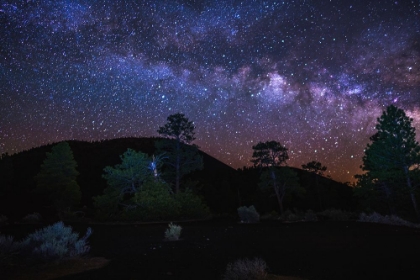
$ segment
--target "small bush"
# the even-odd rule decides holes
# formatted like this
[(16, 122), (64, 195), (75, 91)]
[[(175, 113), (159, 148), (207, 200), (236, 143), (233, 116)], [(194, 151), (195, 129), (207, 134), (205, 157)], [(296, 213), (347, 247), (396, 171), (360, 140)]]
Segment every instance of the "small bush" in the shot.
[(237, 211), (242, 223), (254, 223), (259, 222), (260, 218), (260, 216), (253, 205), (252, 205), (248, 207), (244, 206), (238, 208)]
[(20, 244), (17, 242), (15, 242), (13, 237), (11, 236), (7, 236), (0, 234), (0, 260), (6, 259), (16, 252), (18, 252), (20, 248)]
[(150, 181), (145, 183), (142, 187), (142, 191), (137, 192), (131, 200), (132, 209), (128, 208), (125, 209), (125, 218), (132, 220), (170, 220), (179, 217), (179, 204), (171, 193), (169, 185), (163, 182)]
[(261, 220), (276, 220), (280, 219), (280, 215), (275, 211), (274, 210), (261, 216)]
[(402, 226), (413, 227), (420, 227), (420, 225), (412, 223), (394, 215), (388, 216), (389, 215), (383, 216), (377, 212), (373, 212), (373, 213), (369, 215), (364, 213), (361, 213), (358, 220), (360, 222), (364, 222), (377, 223)]
[(388, 220), (390, 225), (398, 225), (410, 227), (419, 227), (419, 225), (405, 220), (395, 215), (390, 215), (392, 216), (385, 217), (385, 220)]
[(42, 220), (42, 216), (39, 213), (35, 212), (36, 213), (29, 214), (25, 216), (22, 220), (23, 223), (37, 223), (41, 221)]
[(95, 218), (102, 221), (109, 220), (115, 220), (119, 215), (119, 205), (122, 200), (122, 195), (117, 191), (110, 187), (104, 188), (104, 194), (93, 197), (93, 202), (95, 209)]
[(238, 260), (233, 263), (228, 264), (227, 268), (225, 272), (222, 277), (223, 280), (257, 280), (266, 279), (267, 275), (267, 266), (265, 261), (260, 258), (256, 258), (252, 260), (246, 259)]
[(304, 220), (310, 222), (314, 222), (318, 220), (317, 215), (313, 212), (315, 211), (309, 210), (307, 210), (305, 214)]
[(335, 221), (349, 221), (351, 218), (352, 214), (348, 212), (343, 211), (338, 209), (328, 209), (318, 213), (318, 215), (326, 220)]
[(19, 242), (15, 242), (13, 237), (11, 236), (7, 236), (0, 234), (0, 265), (3, 264), (8, 264), (13, 263), (17, 261), (21, 261), (22, 258), (19, 254), (21, 247), (20, 243)]
[(281, 216), (281, 220), (286, 221), (291, 221), (289, 222), (296, 221), (302, 220), (302, 217), (297, 213), (293, 213), (292, 211), (288, 210), (286, 210)]
[(360, 222), (364, 222), (379, 223), (383, 223), (384, 218), (385, 217), (376, 212), (373, 212), (373, 213), (369, 215), (365, 213), (360, 213), (358, 221)]
[(171, 223), (168, 225), (169, 227), (165, 232), (165, 239), (170, 241), (174, 241), (179, 240), (180, 235), (182, 230), (182, 227), (178, 225)]
[(203, 203), (200, 197), (193, 193), (189, 188), (184, 191), (180, 192), (176, 194), (175, 198), (179, 205), (179, 216), (182, 218), (206, 218), (210, 216), (210, 211), (208, 207)]
[(90, 248), (87, 241), (92, 233), (91, 228), (88, 228), (85, 236), (79, 239), (79, 234), (73, 232), (71, 226), (65, 226), (62, 221), (37, 231), (29, 235), (21, 244), (24, 250), (30, 254), (41, 259), (59, 259), (83, 255), (89, 252)]

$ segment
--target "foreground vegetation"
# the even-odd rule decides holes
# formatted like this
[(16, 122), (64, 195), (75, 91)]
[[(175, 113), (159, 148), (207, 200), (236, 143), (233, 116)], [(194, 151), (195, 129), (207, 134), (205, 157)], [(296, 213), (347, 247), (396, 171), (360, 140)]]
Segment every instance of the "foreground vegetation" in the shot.
[(89, 227), (86, 233), (83, 237), (79, 238), (79, 234), (74, 232), (71, 226), (65, 226), (63, 222), (58, 222), (54, 224), (33, 232), (21, 241), (16, 241), (13, 236), (8, 236), (0, 234), (0, 255), (1, 263), (16, 263), (38, 261), (54, 261), (72, 258), (85, 255), (89, 252), (90, 248), (88, 240), (92, 233), (92, 229)]
[[(187, 222), (175, 223), (171, 226), (166, 223), (159, 224), (127, 225), (122, 226), (91, 224), (94, 232), (89, 239), (91, 246), (88, 258), (84, 258), (78, 267), (87, 267), (91, 260), (96, 262), (97, 257), (105, 257), (111, 260), (107, 265), (96, 270), (82, 273), (74, 267), (72, 261), (64, 259), (54, 266), (2, 266), (2, 275), (9, 279), (15, 279), (13, 275), (25, 273), (27, 267), (33, 276), (42, 275), (52, 270), (59, 275), (65, 271), (78, 271), (79, 275), (65, 277), (68, 279), (88, 279), (109, 278), (130, 279), (134, 278), (157, 279), (228, 279), (237, 275), (261, 274), (268, 279), (332, 279), (415, 279), (408, 276), (415, 274), (417, 266), (415, 257), (420, 249), (417, 229), (373, 223), (346, 221), (332, 222), (340, 211), (330, 211), (332, 221), (325, 221), (327, 213), (315, 213), (318, 222), (289, 222), (278, 220), (262, 220), (257, 223), (238, 223), (239, 219), (216, 219), (203, 222)], [(22, 234), (39, 228), (39, 225), (15, 225), (0, 228), (7, 235), (23, 236)], [(183, 228), (178, 240), (170, 239), (171, 229), (178, 225)], [(86, 230), (86, 225), (74, 224), (75, 230), (81, 232)], [(252, 265), (243, 266), (251, 261)], [(28, 280), (31, 274), (26, 273)], [(284, 278), (278, 275), (289, 276)]]

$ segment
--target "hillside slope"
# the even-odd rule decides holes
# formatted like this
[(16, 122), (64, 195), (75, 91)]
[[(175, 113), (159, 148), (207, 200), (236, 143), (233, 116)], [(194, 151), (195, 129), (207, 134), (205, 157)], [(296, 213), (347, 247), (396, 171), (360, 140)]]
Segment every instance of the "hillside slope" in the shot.
[[(92, 197), (101, 194), (106, 185), (106, 181), (102, 178), (103, 170), (106, 166), (113, 166), (121, 162), (120, 157), (128, 148), (146, 153), (152, 155), (155, 151), (154, 142), (161, 138), (136, 138), (123, 138), (93, 142), (69, 140), (68, 142), (73, 152), (74, 158), (78, 165), (77, 169), (80, 174), (77, 180), (82, 192), (82, 205), (92, 207)], [(43, 213), (37, 202), (44, 199), (33, 192), (36, 185), (34, 178), (40, 170), (41, 165), (46, 157), (46, 153), (51, 151), (51, 149), (56, 143), (35, 148), (12, 155), (7, 159), (10, 163), (12, 171), (7, 171), (9, 174), (8, 178), (3, 178), (0, 202), (0, 213), (7, 213), (13, 216), (21, 216), (26, 214), (32, 209)], [(199, 174), (222, 174), (235, 173), (234, 169), (205, 153), (200, 151), (203, 158), (204, 166), (204, 170)]]
[[(212, 211), (218, 213), (235, 213), (238, 206), (245, 205), (254, 205), (262, 212), (277, 210), (276, 199), (268, 192), (264, 192), (258, 188), (260, 170), (254, 168), (234, 169), (200, 150), (203, 157), (204, 169), (189, 174), (185, 179), (186, 185), (193, 186), (195, 191), (204, 197), (205, 201)], [(44, 146), (21, 152), (8, 157), (0, 164), (0, 213), (12, 218), (18, 219), (28, 214), (36, 211), (46, 215), (53, 210), (45, 206), (45, 198), (34, 192), (35, 184), (34, 177), (40, 170), (41, 165), (54, 144), (49, 144)], [(72, 149), (80, 174), (77, 180), (82, 192), (82, 202), (81, 207), (85, 206), (91, 210), (93, 206), (92, 197), (101, 194), (106, 186), (106, 182), (102, 177), (104, 167), (113, 166), (120, 163), (120, 157), (128, 148), (152, 155), (155, 151), (154, 142), (161, 138), (136, 138), (132, 137), (92, 142), (71, 140), (67, 141)], [(296, 168), (301, 184), (305, 192), (288, 196), (285, 201), (286, 208), (312, 209), (318, 211), (329, 208), (353, 209), (355, 204), (350, 187), (327, 178)]]

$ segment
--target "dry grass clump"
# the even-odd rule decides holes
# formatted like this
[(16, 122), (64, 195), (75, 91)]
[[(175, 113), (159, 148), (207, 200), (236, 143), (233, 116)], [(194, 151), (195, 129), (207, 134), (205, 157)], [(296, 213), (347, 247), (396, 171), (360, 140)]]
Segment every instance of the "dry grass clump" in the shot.
[(168, 229), (165, 232), (165, 239), (170, 241), (174, 241), (179, 240), (181, 234), (182, 228), (181, 226), (171, 223), (168, 225)]

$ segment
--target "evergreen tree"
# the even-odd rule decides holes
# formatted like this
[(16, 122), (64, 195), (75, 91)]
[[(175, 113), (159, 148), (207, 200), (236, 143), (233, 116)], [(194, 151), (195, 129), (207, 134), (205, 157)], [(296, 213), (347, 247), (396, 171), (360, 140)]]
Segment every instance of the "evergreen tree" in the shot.
[(177, 113), (167, 117), (167, 123), (163, 127), (159, 127), (158, 133), (163, 136), (169, 138), (174, 139), (178, 142), (189, 144), (195, 139), (194, 134), (195, 127), (192, 121), (190, 121), (186, 118), (184, 114)]
[(252, 147), (254, 151), (253, 153), (251, 162), (253, 162), (254, 166), (258, 166), (266, 168), (260, 176), (260, 187), (271, 187), (274, 191), (276, 195), (280, 211), (281, 215), (284, 211), (283, 206), (283, 200), (287, 190), (299, 185), (296, 173), (289, 168), (279, 168), (282, 164), (286, 164), (286, 160), (289, 159), (287, 151), (289, 150), (283, 146), (279, 142), (273, 141), (268, 141), (264, 142), (260, 142), (256, 145)]
[(152, 179), (153, 175), (153, 171), (150, 166), (151, 162), (147, 154), (141, 152), (137, 152), (131, 149), (127, 149), (120, 157), (121, 163), (116, 165), (113, 167), (108, 166), (104, 168), (104, 173), (102, 177), (107, 181), (108, 186), (115, 190), (122, 196), (125, 194), (133, 194), (140, 190), (145, 181)]
[(302, 169), (309, 171), (309, 172), (317, 174), (322, 176), (323, 174), (327, 169), (327, 167), (322, 165), (320, 162), (315, 161), (311, 161), (306, 164), (302, 165)]
[[(370, 138), (372, 142), (367, 145), (363, 159), (362, 170), (366, 171), (366, 175), (373, 184), (380, 187), (388, 193), (384, 195), (388, 195), (392, 193), (391, 188), (393, 188), (394, 193), (399, 194), (403, 193), (407, 191), (409, 195), (413, 208), (418, 218), (420, 218), (420, 214), (418, 209), (415, 195), (416, 191), (415, 179), (418, 172), (420, 161), (420, 148), (419, 144), (415, 139), (415, 129), (411, 124), (413, 120), (407, 116), (403, 110), (391, 105), (389, 105), (378, 120), (378, 124), (376, 125), (377, 133)], [(367, 178), (359, 181), (363, 183)], [(400, 187), (405, 186), (405, 189)]]
[(121, 163), (114, 166), (115, 167), (107, 166), (104, 169), (104, 173), (102, 176), (107, 182), (107, 187), (102, 195), (94, 197), (94, 204), (97, 211), (98, 217), (107, 219), (117, 217), (121, 207), (126, 210), (138, 207), (130, 201), (139, 193), (142, 191), (145, 185), (160, 181), (158, 174), (159, 174), (158, 169), (161, 167), (160, 156), (155, 157), (151, 160), (147, 154), (130, 149), (127, 149), (127, 151), (120, 155)]
[(166, 176), (172, 178), (174, 182), (174, 192), (178, 193), (180, 189), (180, 181), (183, 176), (195, 170), (202, 169), (203, 167), (203, 162), (202, 158), (199, 154), (198, 147), (195, 145), (191, 145), (191, 141), (195, 140), (194, 124), (185, 117), (184, 114), (179, 113), (168, 116), (166, 125), (159, 128), (158, 133), (167, 138), (156, 142), (156, 146), (159, 151), (164, 153), (166, 159), (165, 164), (167, 165)]
[(284, 163), (289, 159), (287, 151), (288, 149), (283, 146), (278, 142), (274, 141), (268, 141), (264, 142), (260, 142), (253, 146), (252, 145), (253, 153), (251, 162), (253, 162), (255, 166), (264, 167), (275, 166), (279, 166)]
[(79, 174), (77, 170), (77, 164), (74, 159), (72, 150), (67, 142), (62, 142), (54, 146), (53, 145), (51, 152), (46, 154), (46, 158), (41, 166), (40, 172), (36, 175), (35, 179), (37, 183), (36, 191), (46, 194), (54, 204), (57, 210), (61, 213), (68, 211), (73, 207), (79, 204), (81, 199), (81, 195), (80, 188), (76, 180)]

